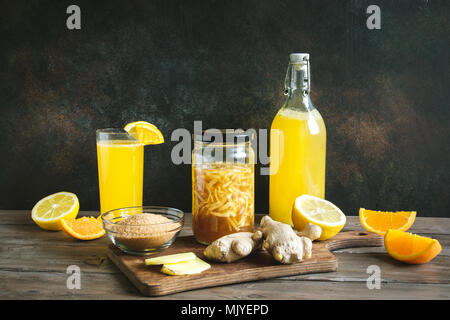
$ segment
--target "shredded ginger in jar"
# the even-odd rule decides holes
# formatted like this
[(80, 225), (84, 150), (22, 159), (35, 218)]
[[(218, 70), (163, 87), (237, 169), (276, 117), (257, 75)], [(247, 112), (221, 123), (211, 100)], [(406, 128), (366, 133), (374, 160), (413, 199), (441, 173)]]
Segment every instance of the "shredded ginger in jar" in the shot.
[(193, 232), (197, 240), (202, 243), (207, 244), (225, 235), (237, 232), (247, 231), (252, 233), (254, 222), (254, 168), (253, 164), (232, 163), (214, 163), (210, 164), (193, 165), (193, 179), (192, 183), (193, 223), (192, 221)]

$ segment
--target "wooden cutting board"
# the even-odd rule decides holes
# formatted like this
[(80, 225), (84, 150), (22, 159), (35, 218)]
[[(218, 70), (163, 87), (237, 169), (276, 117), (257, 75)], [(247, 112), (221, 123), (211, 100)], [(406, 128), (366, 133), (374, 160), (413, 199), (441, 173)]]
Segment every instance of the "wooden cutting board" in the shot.
[(211, 268), (200, 274), (180, 276), (169, 276), (160, 272), (161, 266), (146, 266), (143, 261), (150, 256), (134, 256), (126, 254), (111, 244), (108, 248), (108, 256), (112, 261), (138, 289), (144, 296), (158, 296), (195, 289), (278, 277), (312, 273), (331, 272), (337, 270), (338, 265), (337, 258), (329, 251), (352, 247), (383, 246), (383, 237), (378, 234), (355, 231), (348, 231), (340, 233), (331, 239), (324, 241), (317, 241), (313, 243), (312, 257), (302, 262), (288, 265), (279, 264), (265, 250), (258, 250), (247, 257), (230, 264), (210, 262), (203, 255), (204, 245), (199, 244), (193, 236), (180, 237), (167, 249), (159, 254), (151, 255), (153, 257), (184, 252), (193, 252), (200, 258), (211, 264)]

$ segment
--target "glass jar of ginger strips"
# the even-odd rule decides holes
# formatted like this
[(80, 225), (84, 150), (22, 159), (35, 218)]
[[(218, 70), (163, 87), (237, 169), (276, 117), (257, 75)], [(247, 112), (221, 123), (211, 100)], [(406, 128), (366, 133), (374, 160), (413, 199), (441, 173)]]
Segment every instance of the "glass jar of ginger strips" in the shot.
[(247, 131), (209, 129), (194, 135), (194, 148), (192, 152), (192, 227), (194, 235), (197, 241), (206, 245), (225, 235), (237, 232), (246, 231), (252, 232), (254, 225), (254, 151), (252, 147), (253, 132)]

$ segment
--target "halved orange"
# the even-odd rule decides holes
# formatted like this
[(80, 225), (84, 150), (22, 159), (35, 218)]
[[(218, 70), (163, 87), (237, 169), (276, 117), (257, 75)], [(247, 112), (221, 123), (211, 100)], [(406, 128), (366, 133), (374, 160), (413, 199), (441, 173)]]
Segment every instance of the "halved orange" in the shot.
[(359, 213), (360, 221), (364, 228), (368, 231), (383, 235), (385, 234), (387, 230), (392, 229), (401, 231), (405, 231), (409, 229), (414, 222), (416, 215), (416, 211), (400, 211), (396, 212), (380, 211), (368, 210), (360, 207)]
[(410, 233), (397, 230), (388, 230), (385, 235), (384, 240), (385, 248), (389, 255), (395, 259), (401, 261), (411, 264), (421, 264), (429, 262), (441, 252), (442, 248), (438, 240)]
[(62, 230), (74, 238), (81, 240), (91, 240), (96, 239), (101, 237), (105, 234), (105, 230), (103, 229), (103, 225), (101, 221), (94, 217), (82, 217), (77, 219), (72, 218), (66, 219), (62, 219), (60, 220)]
[(145, 121), (138, 121), (129, 123), (123, 128), (127, 132), (142, 144), (146, 145), (155, 144), (159, 144), (164, 143), (164, 138), (162, 134), (158, 128), (154, 125)]

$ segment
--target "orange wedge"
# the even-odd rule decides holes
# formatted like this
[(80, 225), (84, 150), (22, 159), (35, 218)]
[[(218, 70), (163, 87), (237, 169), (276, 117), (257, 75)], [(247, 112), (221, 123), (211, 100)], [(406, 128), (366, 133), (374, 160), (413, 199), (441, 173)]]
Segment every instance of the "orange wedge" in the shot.
[(438, 240), (409, 233), (397, 230), (388, 230), (385, 235), (384, 240), (385, 248), (389, 255), (395, 259), (401, 261), (411, 264), (421, 264), (429, 262), (441, 252), (442, 248)]
[(158, 128), (154, 125), (145, 121), (138, 121), (129, 123), (123, 128), (127, 132), (142, 144), (147, 145), (164, 143), (164, 138), (162, 134)]
[(368, 210), (360, 207), (359, 213), (360, 221), (364, 228), (368, 231), (383, 235), (385, 234), (387, 230), (392, 229), (401, 231), (405, 231), (409, 229), (414, 222), (416, 215), (416, 211), (402, 211), (394, 212), (380, 211)]
[(102, 237), (105, 233), (102, 223), (97, 218), (93, 217), (82, 217), (77, 219), (72, 218), (66, 219), (61, 219), (60, 223), (63, 231), (74, 238), (81, 240), (91, 240), (96, 239)]

